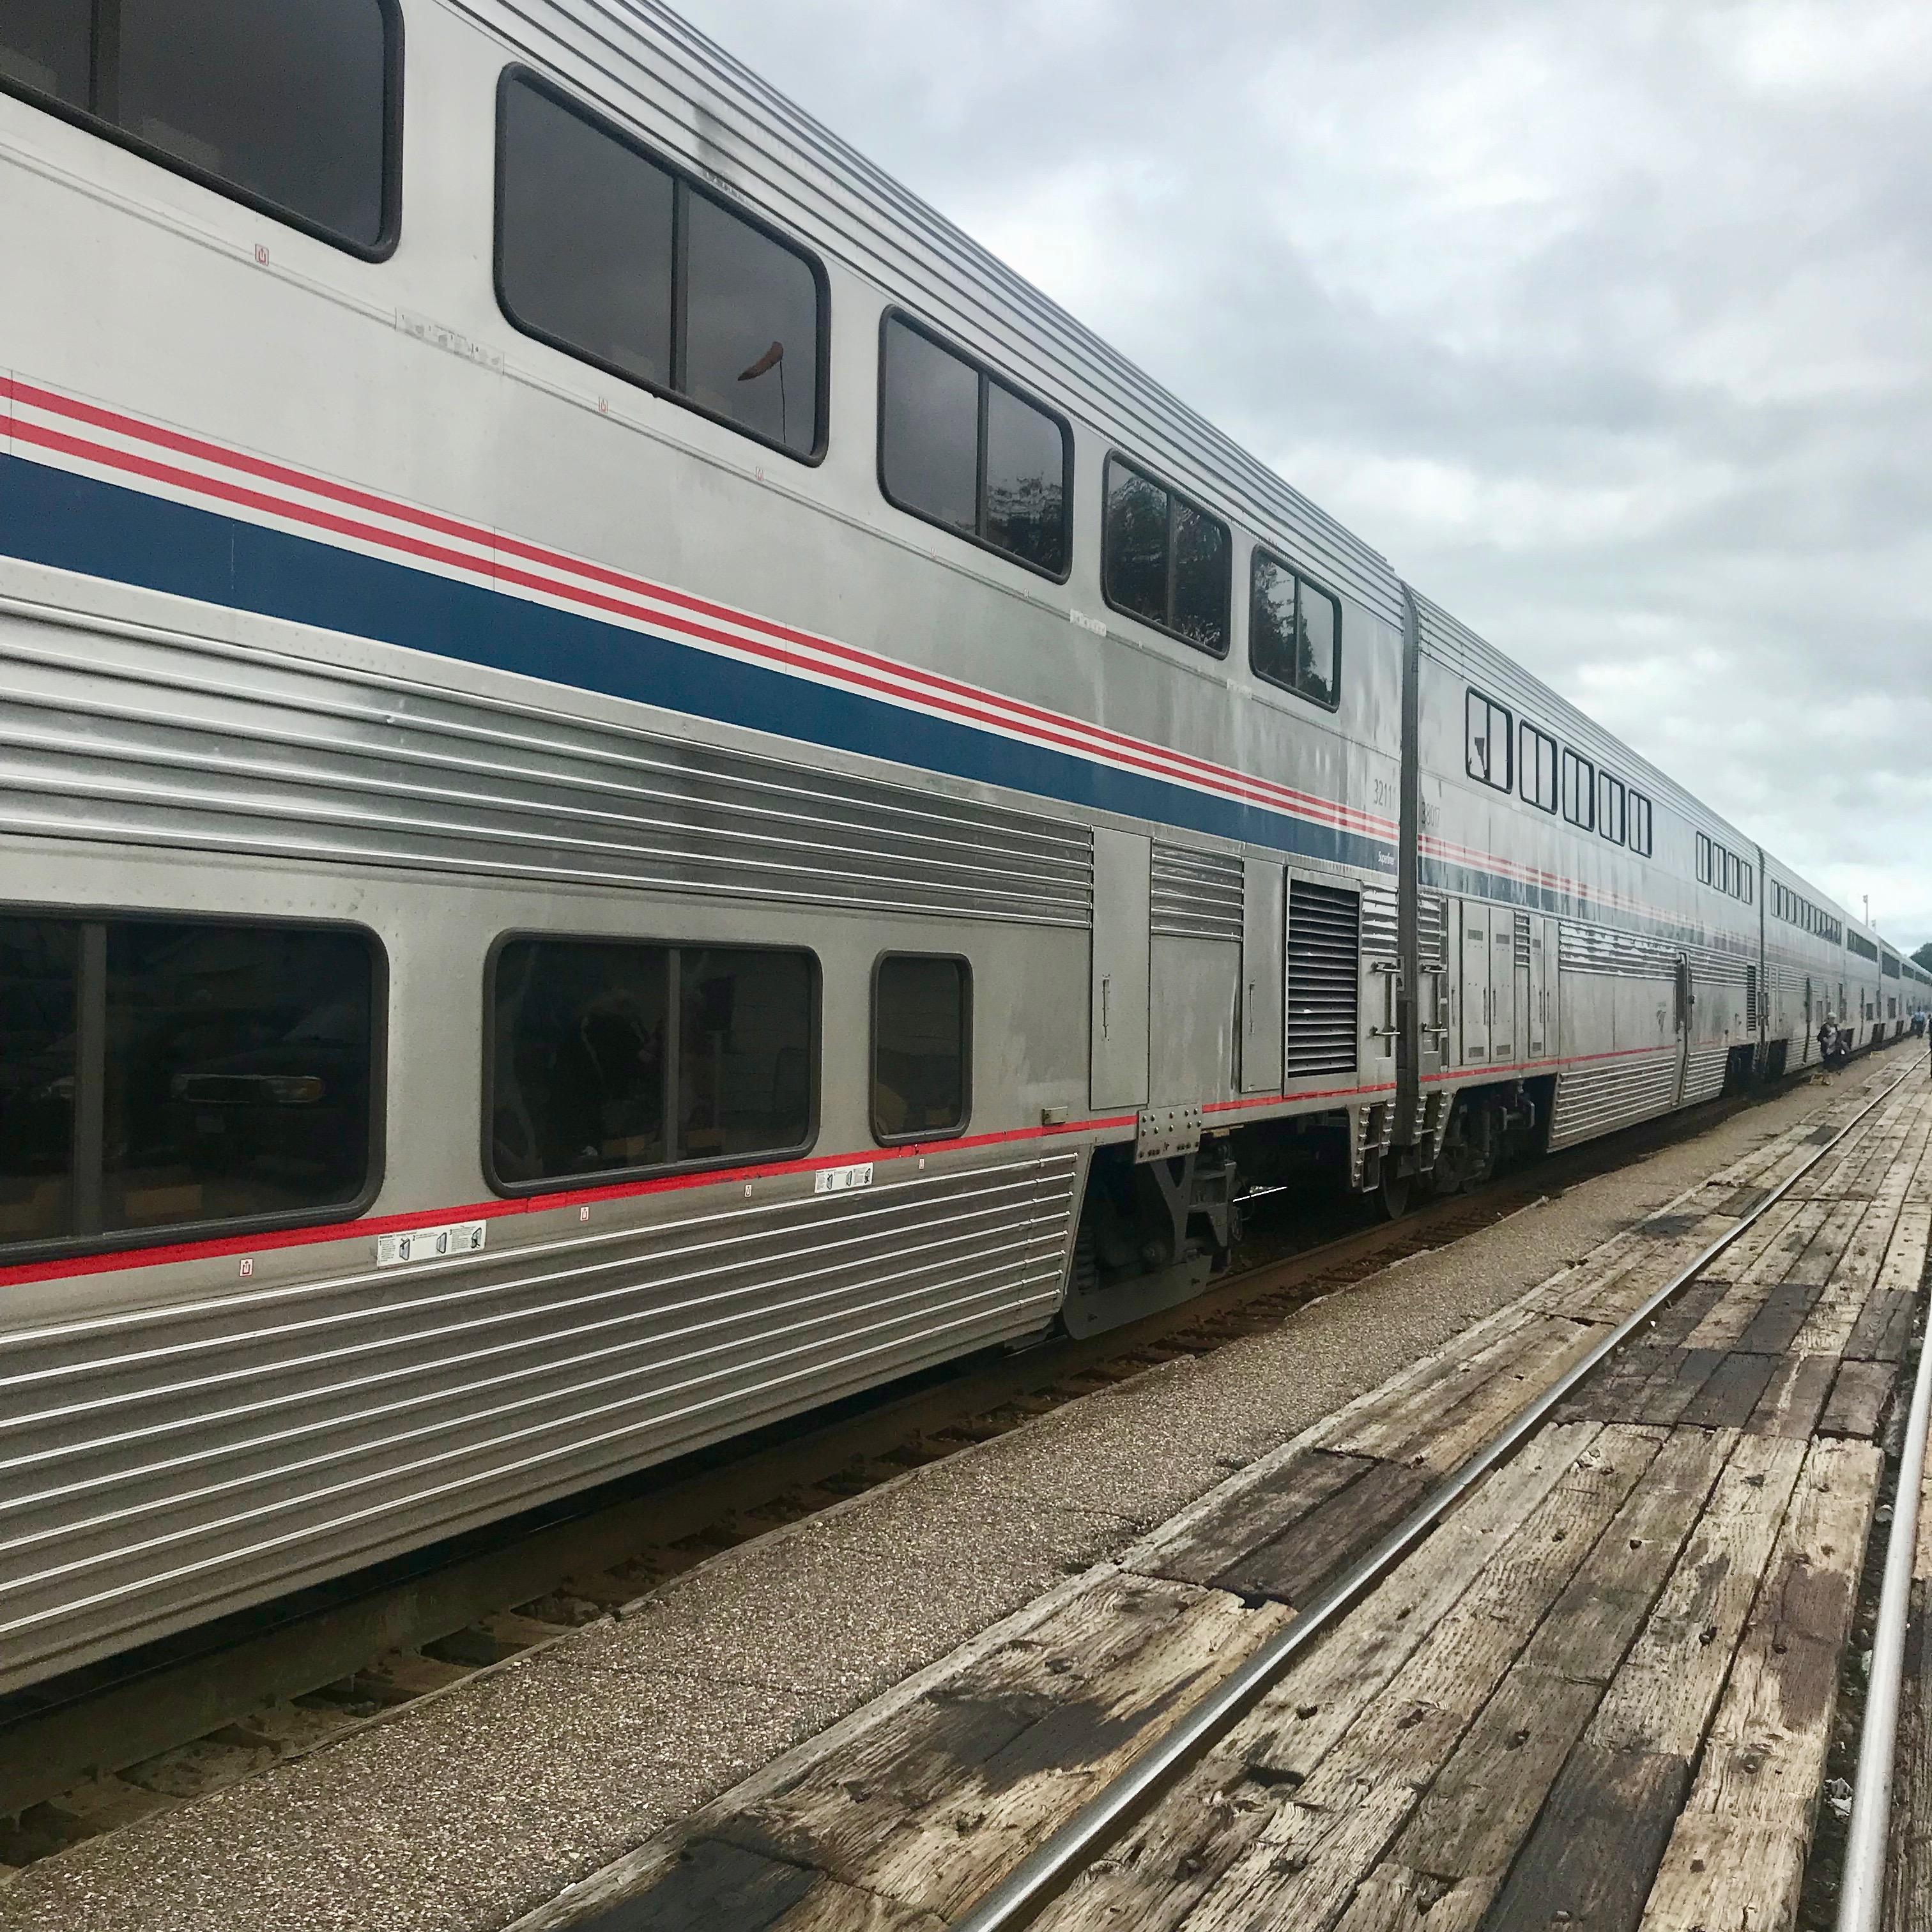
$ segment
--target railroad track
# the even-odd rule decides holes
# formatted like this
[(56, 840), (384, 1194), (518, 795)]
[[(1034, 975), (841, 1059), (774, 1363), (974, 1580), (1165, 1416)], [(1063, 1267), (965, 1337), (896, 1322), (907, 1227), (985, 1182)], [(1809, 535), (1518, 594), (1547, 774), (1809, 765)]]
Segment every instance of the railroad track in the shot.
[(602, 1616), (712, 1556), (1167, 1360), (1202, 1354), (1278, 1324), (1298, 1309), (1408, 1257), (1450, 1244), (1579, 1183), (1705, 1131), (1783, 1087), (1722, 1099), (1503, 1174), (1476, 1194), (1432, 1202), (1400, 1220), (1327, 1232), (1349, 1213), (1312, 1217), (1292, 1193), (1259, 1202), (1231, 1270), (1195, 1300), (1084, 1341), (1063, 1337), (1012, 1356), (968, 1360), (514, 1520), (0, 1701), (0, 1867), (20, 1867), (122, 1824), (186, 1802), (377, 1719), (386, 1712)]
[[(1179, 1786), (1190, 1771), (1282, 1682), (1295, 1664), (1424, 1541), (1489, 1475), (1523, 1447), (1578, 1386), (1642, 1330), (1921, 1070), (1915, 1054), (1910, 1064), (1790, 1174), (1642, 1302), (1431, 1488), (1414, 1508), (1298, 1611), (1294, 1618), (1150, 1744), (955, 1924), (955, 1932), (1022, 1932)], [(1922, 1347), (1912, 1411), (1902, 1446), (1905, 1478), (1913, 1486), (1893, 1515), (1859, 1758), (1859, 1778), (1849, 1829), (1838, 1932), (1877, 1932), (1882, 1896), (1899, 1686), (1924, 1434), (1932, 1402), (1932, 1354)]]

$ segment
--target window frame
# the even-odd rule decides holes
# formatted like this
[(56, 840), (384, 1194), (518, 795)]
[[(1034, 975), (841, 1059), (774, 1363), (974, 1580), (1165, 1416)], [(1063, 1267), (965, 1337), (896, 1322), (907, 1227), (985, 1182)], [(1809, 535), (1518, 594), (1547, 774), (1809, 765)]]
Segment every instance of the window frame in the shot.
[[(366, 943), (370, 962), (369, 1106), (364, 1184), (357, 1194), (343, 1202), (314, 1208), (162, 1224), (137, 1229), (103, 1230), (14, 1242), (0, 1240), (0, 1265), (178, 1246), (256, 1234), (354, 1222), (366, 1214), (380, 1195), (386, 1178), (389, 1054), (390, 964), (388, 949), (376, 929), (356, 920), (200, 910), (178, 912), (166, 908), (52, 905), (42, 902), (0, 901), (0, 917), (44, 920), (80, 927), (142, 924), (256, 928), (351, 934)], [(83, 998), (84, 956), (76, 969), (76, 1000)], [(76, 1065), (76, 1102), (82, 1070)], [(76, 1013), (77, 1053), (81, 1024)]]
[[(483, 963), (481, 1104), (478, 1124), (479, 1161), (484, 1182), (494, 1193), (505, 1198), (524, 1198), (546, 1195), (566, 1196), (644, 1180), (715, 1172), (722, 1178), (739, 1170), (794, 1160), (810, 1154), (820, 1133), (823, 1047), (824, 968), (818, 950), (806, 944), (725, 939), (664, 938), (647, 934), (587, 932), (517, 926), (498, 932), (486, 950)], [(670, 954), (718, 950), (801, 954), (810, 964), (808, 1100), (806, 1136), (788, 1148), (715, 1159), (676, 1160), (545, 1177), (531, 1181), (506, 1181), (496, 1172), (494, 1155), (497, 1036), (496, 986), (500, 958), (508, 945), (524, 942), (661, 949)], [(671, 1103), (664, 1122), (667, 1147), (675, 1144), (675, 1080), (667, 1082)], [(674, 1013), (682, 992), (677, 974), (667, 972), (667, 1000)], [(668, 1064), (676, 1066), (676, 1050), (667, 1052)]]
[[(366, 243), (347, 237), (278, 202), (171, 152), (94, 112), (43, 93), (9, 75), (0, 73), (0, 94), (9, 95), (176, 175), (358, 260), (373, 263), (386, 262), (400, 244), (403, 210), (404, 24), (400, 0), (373, 0), (383, 21), (384, 50), (381, 221), (375, 240)], [(93, 56), (90, 50), (89, 80), (93, 80)]]
[[(1599, 837), (1607, 843), (1628, 848), (1629, 787), (1608, 769), (1599, 766), (1597, 771), (1597, 830)], [(1603, 808), (1606, 796), (1615, 796), (1618, 804), (1618, 828), (1614, 833), (1604, 826)]]
[[(1071, 577), (1074, 550), (1075, 433), (1070, 418), (978, 356), (963, 349), (908, 310), (889, 304), (881, 312), (878, 334), (875, 422), (875, 472), (881, 497), (895, 509), (1050, 582), (1064, 585)], [(986, 521), (986, 462), (989, 416), (989, 386), (997, 384), (1018, 400), (1051, 420), (1060, 431), (1063, 454), (1062, 500), (1064, 566), (1057, 574), (973, 531), (964, 530), (904, 501), (894, 494), (887, 482), (885, 463), (885, 398), (889, 332), (895, 322), (910, 328), (938, 349), (974, 370), (978, 377), (975, 506), (976, 525)]]
[[(963, 1138), (970, 1124), (974, 1106), (975, 988), (971, 959), (958, 952), (924, 952), (893, 946), (876, 954), (871, 968), (868, 1003), (868, 1031), (866, 1076), (868, 1122), (874, 1143), (883, 1147), (945, 1144)], [(964, 1049), (962, 1085), (962, 1108), (957, 1126), (947, 1130), (892, 1134), (881, 1129), (876, 1106), (879, 1033), (879, 985), (882, 968), (895, 958), (955, 963), (962, 969), (964, 982), (962, 1022)]]
[[(1197, 500), (1162, 480), (1154, 470), (1117, 448), (1109, 448), (1102, 461), (1100, 586), (1102, 598), (1110, 609), (1214, 661), (1226, 663), (1232, 658), (1234, 532), (1229, 522)], [(1166, 494), (1170, 502), (1167, 533), (1167, 608), (1172, 611), (1174, 601), (1175, 506), (1184, 506), (1220, 528), (1226, 542), (1228, 560), (1228, 590), (1222, 646), (1218, 651), (1170, 626), (1116, 602), (1110, 593), (1107, 536), (1110, 472), (1115, 463)]]
[[(1596, 830), (1596, 795), (1598, 769), (1594, 761), (1567, 746), (1560, 746), (1558, 781), (1558, 811), (1562, 820), (1582, 832), (1593, 832)], [(1579, 788), (1580, 794), (1587, 801), (1588, 817), (1580, 819), (1572, 815), (1563, 804), (1563, 763), (1567, 758), (1588, 774), (1587, 782)]]
[[(1561, 783), (1560, 746), (1557, 740), (1525, 717), (1517, 720), (1517, 795), (1534, 808), (1552, 816), (1560, 814)], [(1522, 755), (1523, 748), (1521, 741), (1525, 734), (1536, 740), (1539, 746), (1546, 745), (1550, 748), (1553, 796), (1546, 806), (1541, 799), (1522, 789), (1528, 766)]]
[[(1654, 805), (1650, 796), (1626, 784), (1626, 821), (1628, 849), (1637, 856), (1648, 857), (1654, 856)], [(1640, 806), (1644, 838), (1640, 844), (1634, 832)]]
[[(1474, 685), (1466, 686), (1465, 722), (1465, 775), (1484, 788), (1508, 795), (1514, 791), (1516, 718), (1511, 708), (1494, 699)], [(1487, 721), (1492, 754), (1495, 742), (1493, 718), (1498, 712), (1506, 722), (1503, 737), (1505, 769), (1502, 780), (1478, 772), (1472, 767), (1469, 710), (1472, 704), (1478, 702), (1486, 706), (1490, 716)]]
[[(1282, 690), (1332, 715), (1339, 712), (1341, 700), (1342, 664), (1342, 604), (1341, 598), (1265, 544), (1258, 542), (1251, 546), (1247, 620), (1247, 658), (1250, 673), (1272, 688)], [(1271, 674), (1261, 668), (1256, 657), (1254, 612), (1258, 592), (1257, 574), (1263, 561), (1290, 574), (1295, 580), (1298, 621), (1302, 590), (1309, 588), (1328, 600), (1334, 610), (1334, 698), (1324, 701), (1289, 680)]]
[[(663, 400), (808, 468), (824, 462), (830, 442), (831, 304), (828, 278), (818, 255), (754, 209), (703, 178), (695, 169), (656, 148), (609, 116), (527, 64), (512, 62), (498, 76), (494, 110), (491, 284), (498, 311), (513, 328), (580, 364), (598, 370), (618, 382)], [(697, 194), (797, 259), (812, 274), (816, 298), (817, 340), (812, 376), (816, 439), (809, 450), (803, 452), (708, 407), (680, 390), (651, 382), (520, 316), (508, 299), (503, 279), (507, 148), (506, 102), (511, 87), (525, 85), (670, 177), (674, 183), (672, 316), (670, 339), (674, 361), (680, 344), (680, 312), (686, 299), (684, 226), (678, 195)]]

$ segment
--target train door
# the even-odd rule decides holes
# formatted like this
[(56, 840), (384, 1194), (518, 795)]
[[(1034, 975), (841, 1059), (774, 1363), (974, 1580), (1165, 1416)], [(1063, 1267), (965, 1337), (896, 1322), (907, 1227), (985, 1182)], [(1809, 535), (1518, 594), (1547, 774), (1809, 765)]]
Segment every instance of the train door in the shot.
[(1799, 1060), (1801, 1064), (1808, 1062), (1814, 1038), (1813, 980), (1808, 975), (1804, 982), (1804, 1000)]
[(1091, 1104), (1096, 1110), (1140, 1107), (1148, 1100), (1149, 972), (1151, 841), (1145, 836), (1097, 827), (1094, 832), (1094, 900), (1090, 982), (1090, 1072)]
[(1538, 915), (1517, 915), (1526, 934), (1523, 944), (1527, 962), (1522, 970), (1524, 1057), (1532, 1062), (1553, 1054), (1555, 975), (1550, 964), (1549, 946), (1554, 923)]
[(1675, 970), (1674, 1027), (1676, 1053), (1675, 1103), (1682, 1103), (1689, 1073), (1690, 1051), (1695, 1030), (1694, 1020), (1696, 994), (1692, 968), (1687, 956), (1678, 955)]
[(1522, 916), (1490, 908), (1491, 938), (1489, 976), (1491, 997), (1490, 1054), (1492, 1064), (1499, 1066), (1511, 1064), (1517, 1060), (1522, 1004), (1516, 976), (1516, 923)]
[(1492, 909), (1478, 902), (1464, 901), (1461, 905), (1461, 943), (1460, 959), (1460, 1056), (1462, 1064), (1487, 1064), (1491, 1060), (1490, 932), (1493, 923)]
[(1241, 960), (1239, 1086), (1246, 1094), (1280, 1093), (1283, 1087), (1283, 1010), (1286, 993), (1284, 869), (1280, 862), (1250, 857), (1244, 862), (1244, 934)]

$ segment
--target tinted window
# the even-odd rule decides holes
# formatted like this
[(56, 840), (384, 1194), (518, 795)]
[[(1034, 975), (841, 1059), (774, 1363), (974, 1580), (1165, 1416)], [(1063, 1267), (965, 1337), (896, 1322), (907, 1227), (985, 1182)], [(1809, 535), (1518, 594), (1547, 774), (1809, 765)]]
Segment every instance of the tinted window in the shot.
[(70, 922), (0, 920), (0, 1240), (107, 1234), (344, 1208), (364, 1193), (370, 1176), (375, 1040), (374, 950), (360, 934), (296, 928), (161, 921)]
[(1467, 694), (1466, 718), (1466, 767), (1470, 776), (1494, 788), (1508, 791), (1512, 784), (1510, 761), (1512, 722), (1510, 712), (1472, 689)]
[(143, 923), (111, 926), (107, 934), (102, 1208), (106, 1227), (131, 1228), (277, 1213), (352, 1201), (368, 1174), (372, 989), (368, 946), (354, 934), (209, 925)]
[(0, 76), (84, 111), (89, 106), (92, 0), (6, 0), (0, 7)]
[(680, 1159), (705, 1160), (796, 1148), (809, 1136), (812, 1090), (812, 968), (808, 956), (794, 952), (712, 949), (682, 950), (678, 956), (681, 999), (677, 1105)]
[(1064, 424), (1013, 392), (982, 368), (898, 318), (889, 318), (884, 329), (881, 374), (881, 482), (889, 498), (901, 507), (944, 524), (1051, 575), (1064, 574), (1070, 548), (1066, 486), (1070, 446)]
[(389, 208), (388, 135), (392, 59), (388, 24), (377, 0), (124, 0), (99, 11), (112, 30), (89, 32), (90, 8), (40, 0), (9, 0), (0, 10), (0, 73), (142, 142), (189, 169), (356, 247), (373, 250), (383, 238)]
[(1251, 665), (1258, 676), (1284, 686), (1330, 709), (1336, 704), (1339, 689), (1340, 610), (1336, 600), (1264, 552), (1256, 551), (1252, 567), (1250, 638)]
[(1231, 580), (1231, 540), (1226, 525), (1114, 458), (1107, 468), (1102, 566), (1104, 592), (1111, 603), (1216, 656), (1227, 648)]
[(1125, 612), (1164, 626), (1168, 620), (1168, 493), (1136, 472), (1118, 464), (1108, 465), (1102, 564), (1108, 600)]
[(504, 299), (524, 322), (639, 380), (662, 387), (670, 381), (674, 179), (668, 172), (613, 140), (548, 95), (518, 85), (506, 89), (502, 100), (504, 148), (518, 162), (503, 169), (499, 275)]
[(881, 407), (881, 459), (883, 484), (890, 496), (904, 508), (964, 531), (976, 529), (980, 375), (972, 366), (915, 330), (890, 322), (885, 330)]
[(1066, 498), (1066, 434), (1061, 424), (990, 380), (987, 386), (984, 538), (988, 543), (1054, 576), (1066, 572), (1069, 552)]
[(818, 285), (811, 269), (800, 256), (703, 195), (684, 194), (688, 284), (684, 298), (687, 320), (682, 392), (701, 406), (797, 454), (808, 454), (817, 443)]
[(1564, 818), (1584, 830), (1592, 828), (1595, 772), (1591, 763), (1566, 748), (1562, 752), (1562, 807)]
[(501, 90), (496, 266), (500, 299), (507, 316), (524, 331), (640, 384), (676, 396), (790, 454), (808, 457), (819, 446), (821, 296), (812, 267), (802, 254), (714, 200), (601, 121), (534, 82), (512, 75)]
[(684, 949), (603, 940), (518, 939), (501, 946), (493, 971), (490, 1129), (493, 1180), (508, 1186), (790, 1149), (809, 1135), (814, 984), (808, 955), (741, 949)]
[(1553, 814), (1558, 808), (1558, 746), (1553, 739), (1526, 722), (1521, 726), (1519, 766), (1521, 796), (1543, 810)]
[(875, 1135), (883, 1141), (956, 1133), (964, 1127), (967, 1114), (970, 1016), (969, 970), (963, 962), (943, 958), (896, 957), (880, 962), (875, 986), (872, 1110)]
[(46, 1238), (71, 1232), (80, 929), (69, 922), (0, 918), (0, 1244)]

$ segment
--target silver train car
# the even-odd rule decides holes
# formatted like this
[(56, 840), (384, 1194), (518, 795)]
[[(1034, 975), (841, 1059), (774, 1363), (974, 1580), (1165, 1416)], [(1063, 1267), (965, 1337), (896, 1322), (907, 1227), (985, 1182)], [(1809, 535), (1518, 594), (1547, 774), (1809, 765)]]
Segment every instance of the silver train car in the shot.
[(1108, 1326), (1196, 1292), (1227, 1254), (1245, 1187), (1310, 1168), (1384, 1200), (1474, 1184), (1508, 1145), (1564, 1145), (1804, 1059), (1828, 1008), (1866, 1046), (1897, 1032), (1930, 982), (1819, 892), (1397, 578), (1388, 562), (671, 14), (641, 0), (45, 0), (0, 14), (0, 1690), (11, 1690), (964, 1352)]

